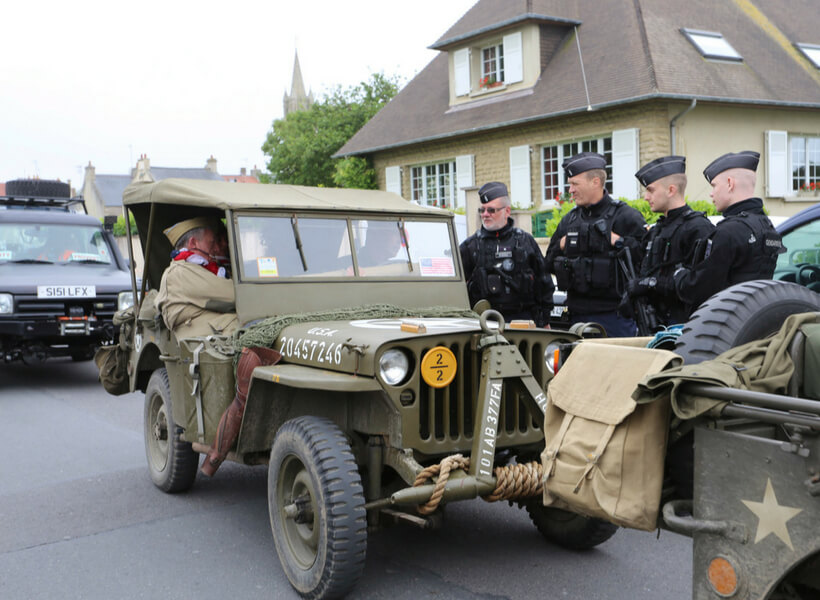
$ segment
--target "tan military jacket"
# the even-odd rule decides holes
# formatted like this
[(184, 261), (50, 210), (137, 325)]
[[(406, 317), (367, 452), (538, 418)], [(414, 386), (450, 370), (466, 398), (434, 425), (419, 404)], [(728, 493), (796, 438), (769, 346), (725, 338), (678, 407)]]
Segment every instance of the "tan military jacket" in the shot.
[(183, 261), (173, 261), (163, 274), (156, 300), (157, 305), (167, 326), (180, 338), (232, 333), (239, 325), (235, 309), (235, 295), (232, 281), (215, 275), (200, 265)]

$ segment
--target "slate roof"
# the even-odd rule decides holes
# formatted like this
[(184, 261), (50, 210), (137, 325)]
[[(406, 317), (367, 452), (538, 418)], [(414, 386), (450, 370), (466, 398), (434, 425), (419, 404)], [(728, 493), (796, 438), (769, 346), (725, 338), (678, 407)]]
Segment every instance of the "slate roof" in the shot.
[[(533, 88), (450, 107), (449, 100), (447, 51), (443, 51), (386, 106), (339, 150), (336, 156), (360, 154), (583, 112), (588, 105), (572, 23), (579, 21), (578, 32), (591, 105), (597, 109), (657, 98), (711, 101), (768, 106), (820, 108), (820, 72), (794, 48), (793, 43), (820, 43), (820, 15), (815, 0), (757, 0), (741, 3), (706, 0), (577, 0), (571, 3), (559, 0), (481, 0), (430, 47), (445, 50), (490, 31), (502, 30), (526, 20), (565, 30), (564, 37)], [(684, 28), (718, 32), (743, 56), (742, 64), (705, 60), (679, 29)]]
[(122, 206), (122, 195), (124, 190), (131, 182), (131, 176), (125, 175), (112, 175), (100, 174), (95, 176), (94, 180), (95, 192), (98, 198), (102, 199), (104, 206)]

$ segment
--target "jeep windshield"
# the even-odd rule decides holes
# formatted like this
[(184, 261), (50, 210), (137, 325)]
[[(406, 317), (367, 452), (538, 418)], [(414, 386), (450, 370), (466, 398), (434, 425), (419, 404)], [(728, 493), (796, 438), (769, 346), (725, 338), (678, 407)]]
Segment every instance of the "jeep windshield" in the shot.
[(239, 254), (243, 280), (268, 280), (288, 278), (453, 278), (457, 277), (452, 236), (447, 222), (409, 217), (370, 217), (366, 218), (251, 215), (243, 214), (237, 217)]
[(23, 263), (27, 264), (46, 263), (54, 263), (112, 264), (111, 251), (100, 228), (87, 225), (76, 225), (13, 222), (0, 224), (0, 263)]

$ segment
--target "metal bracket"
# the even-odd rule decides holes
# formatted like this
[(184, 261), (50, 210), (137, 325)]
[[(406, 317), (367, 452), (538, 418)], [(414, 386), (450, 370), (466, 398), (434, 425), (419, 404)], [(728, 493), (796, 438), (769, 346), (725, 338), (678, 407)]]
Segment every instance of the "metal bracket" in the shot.
[(665, 503), (662, 510), (663, 520), (671, 531), (691, 537), (695, 534), (715, 534), (745, 544), (749, 541), (748, 529), (742, 524), (725, 520), (717, 521), (695, 519), (692, 513), (693, 509), (693, 500), (676, 500)]
[(199, 359), (199, 354), (205, 348), (205, 343), (201, 342), (193, 352), (193, 358), (189, 368), (189, 373), (191, 377), (192, 385), (192, 390), (191, 394), (195, 399), (197, 416), (198, 434), (198, 441), (204, 444), (204, 419), (200, 386)]

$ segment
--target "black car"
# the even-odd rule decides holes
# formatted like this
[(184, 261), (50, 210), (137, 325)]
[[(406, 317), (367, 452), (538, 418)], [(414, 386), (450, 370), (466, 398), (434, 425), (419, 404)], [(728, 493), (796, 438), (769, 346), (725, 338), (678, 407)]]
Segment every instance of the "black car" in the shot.
[(820, 204), (808, 207), (779, 224), (777, 228), (783, 239), (783, 245), (787, 248), (787, 252), (779, 256), (773, 279), (788, 281), (802, 285), (820, 293)]
[(41, 210), (54, 203), (30, 203), (26, 209), (8, 202), (0, 202), (3, 208), (0, 212), (0, 355), (7, 362), (22, 360), (28, 364), (34, 364), (54, 356), (70, 356), (75, 360), (87, 360), (93, 357), (96, 346), (114, 341), (115, 327), (112, 321), (113, 313), (133, 303), (133, 292), (128, 268), (110, 233), (104, 231), (99, 220), (87, 215), (70, 212), (70, 208)]

